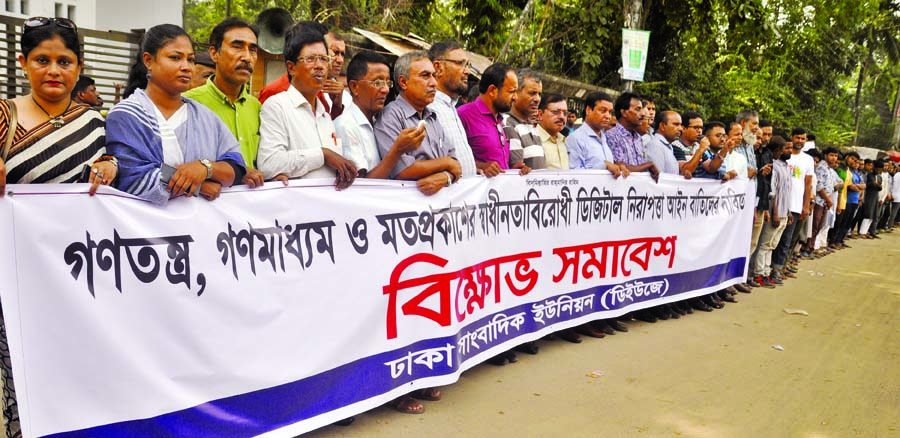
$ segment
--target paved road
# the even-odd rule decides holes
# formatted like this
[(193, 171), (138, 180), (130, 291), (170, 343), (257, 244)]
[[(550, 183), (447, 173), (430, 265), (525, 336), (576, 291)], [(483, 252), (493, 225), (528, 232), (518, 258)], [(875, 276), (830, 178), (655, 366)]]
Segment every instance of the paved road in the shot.
[[(879, 240), (849, 240), (853, 247), (822, 259), (802, 263), (800, 277), (775, 290), (759, 289), (721, 310), (651, 324), (629, 323), (630, 332), (599, 340), (587, 338), (580, 346), (560, 341), (541, 341), (541, 354), (504, 367), (483, 365), (466, 372), (457, 384), (444, 388), (444, 401), (428, 403), (424, 415), (400, 414), (384, 406), (359, 416), (350, 428), (326, 427), (305, 436), (318, 437), (668, 437), (900, 437), (900, 261), (900, 229)], [(809, 317), (785, 314), (784, 308), (807, 310)], [(783, 352), (772, 348), (781, 344)]]

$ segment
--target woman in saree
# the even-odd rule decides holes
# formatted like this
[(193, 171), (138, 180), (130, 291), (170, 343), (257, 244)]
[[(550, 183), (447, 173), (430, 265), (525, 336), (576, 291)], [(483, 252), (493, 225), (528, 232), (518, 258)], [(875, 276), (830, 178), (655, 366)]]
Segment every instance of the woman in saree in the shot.
[(168, 23), (150, 28), (144, 36), (137, 59), (130, 72), (124, 100), (112, 108), (107, 117), (107, 148), (118, 158), (121, 168), (116, 187), (158, 205), (165, 205), (171, 197), (200, 195), (209, 201), (218, 198), (222, 186), (228, 187), (242, 179), (246, 171), (238, 142), (218, 116), (204, 106), (180, 95), (190, 88), (194, 59), (193, 45), (190, 38), (182, 28)]
[[(72, 101), (71, 94), (84, 64), (75, 23), (65, 18), (32, 17), (24, 22), (18, 59), (30, 85), (31, 93), (11, 100), (0, 100), (0, 198), (5, 194), (7, 184), (56, 183), (84, 182), (91, 183), (90, 194), (94, 193), (99, 185), (109, 185), (117, 177), (117, 161), (111, 155), (105, 155), (105, 124), (99, 112)], [(3, 385), (2, 405), (5, 422), (5, 437), (21, 436), (11, 362), (5, 323), (0, 309), (0, 381)]]

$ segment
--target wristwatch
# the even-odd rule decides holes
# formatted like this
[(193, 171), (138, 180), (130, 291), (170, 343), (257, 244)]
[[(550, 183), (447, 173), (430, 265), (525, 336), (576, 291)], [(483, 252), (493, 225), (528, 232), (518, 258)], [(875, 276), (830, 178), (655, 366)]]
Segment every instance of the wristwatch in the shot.
[(213, 169), (211, 161), (207, 159), (198, 160), (207, 168), (207, 174), (206, 179), (211, 179), (211, 178), (213, 174)]

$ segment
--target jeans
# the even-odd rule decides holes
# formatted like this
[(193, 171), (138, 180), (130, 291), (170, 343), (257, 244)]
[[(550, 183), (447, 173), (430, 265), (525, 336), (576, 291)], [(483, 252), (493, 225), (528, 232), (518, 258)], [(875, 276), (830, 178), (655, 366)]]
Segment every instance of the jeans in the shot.
[(856, 214), (859, 204), (855, 203), (847, 203), (844, 211), (842, 215), (842, 219), (836, 231), (834, 242), (836, 244), (843, 244), (855, 220)]
[(757, 251), (755, 263), (753, 271), (753, 276), (761, 276), (768, 277), (771, 273), (773, 249), (776, 249), (787, 226), (788, 217), (781, 217), (779, 223), (779, 227), (772, 226), (771, 221), (765, 224), (761, 233), (759, 247)]

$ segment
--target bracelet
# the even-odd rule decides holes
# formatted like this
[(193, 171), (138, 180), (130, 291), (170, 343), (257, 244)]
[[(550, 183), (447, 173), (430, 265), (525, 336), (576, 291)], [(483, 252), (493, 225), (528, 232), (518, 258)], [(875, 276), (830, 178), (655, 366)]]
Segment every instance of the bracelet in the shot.
[(110, 162), (117, 168), (119, 167), (117, 158), (115, 156), (109, 155), (102, 155), (97, 159), (95, 160), (93, 164), (96, 164), (102, 162)]
[(444, 171), (448, 179), (446, 186), (447, 187), (449, 187), (452, 183), (453, 181), (451, 173), (447, 171)]

